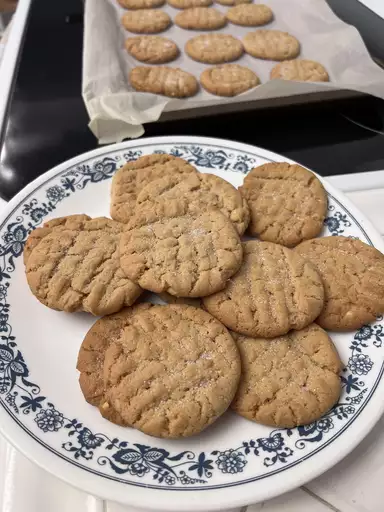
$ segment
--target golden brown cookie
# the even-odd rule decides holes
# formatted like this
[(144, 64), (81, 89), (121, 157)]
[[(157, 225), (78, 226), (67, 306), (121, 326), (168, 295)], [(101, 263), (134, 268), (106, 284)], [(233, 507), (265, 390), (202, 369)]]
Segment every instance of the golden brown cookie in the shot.
[(331, 340), (325, 331), (314, 323), (299, 331), (292, 331), (286, 335), (272, 339), (254, 338), (234, 334), (241, 355), (242, 371), (239, 388), (232, 404), (233, 410), (248, 419), (262, 424), (282, 428), (290, 428), (311, 423), (317, 420), (337, 403), (341, 390), (341, 384), (339, 374), (342, 368), (341, 361)]
[(154, 154), (152, 155), (146, 155), (134, 161), (129, 162), (116, 172), (112, 180), (110, 215), (114, 220), (127, 223), (134, 214), (136, 205), (137, 194), (150, 182), (156, 179), (170, 175), (173, 175), (197, 173), (197, 169), (184, 160), (167, 154)]
[(23, 256), (25, 266), (32, 251), (44, 237), (51, 233), (53, 229), (65, 228), (68, 229), (82, 229), (85, 220), (92, 220), (89, 216), (82, 214), (73, 215), (52, 219), (44, 223), (42, 226), (35, 229), (29, 234), (24, 247)]
[[(88, 334), (80, 350), (78, 368), (81, 372), (80, 381), (83, 392), (87, 399), (99, 407), (100, 411), (112, 411), (124, 425), (129, 425), (153, 436), (174, 438), (191, 436), (205, 429), (226, 411), (236, 391), (240, 375), (240, 360), (236, 344), (226, 329), (208, 313), (190, 306), (180, 305), (143, 305), (121, 311), (118, 318), (106, 317), (98, 321)], [(93, 338), (94, 352), (89, 349)], [(102, 365), (103, 383), (100, 378)], [(125, 322), (122, 316), (126, 313)]]
[(131, 85), (138, 91), (164, 95), (169, 97), (180, 98), (189, 97), (195, 95), (198, 89), (198, 83), (195, 77), (189, 73), (178, 68), (173, 68), (165, 66), (150, 67), (140, 66), (132, 69), (129, 77)]
[(110, 314), (134, 303), (141, 293), (141, 289), (128, 278), (124, 274), (119, 265), (119, 243), (123, 225), (109, 219), (100, 217), (83, 221), (81, 225), (53, 228), (50, 233), (42, 237), (32, 250), (26, 262), (26, 275), (28, 283), (32, 292), (41, 303), (53, 309), (69, 312), (84, 311), (97, 315)]
[(202, 297), (224, 288), (228, 279), (239, 269), (242, 261), (242, 249), (239, 237), (232, 223), (218, 210), (189, 213), (187, 201), (154, 203), (147, 210), (143, 209), (131, 220), (121, 239), (121, 266), (126, 275), (146, 289), (158, 293), (165, 291), (173, 295), (183, 297)]
[(262, 29), (246, 34), (243, 40), (243, 44), (246, 52), (251, 55), (258, 58), (280, 61), (295, 58), (300, 52), (300, 43), (295, 37), (285, 32), (274, 30), (267, 30)]
[(232, 7), (227, 11), (226, 16), (229, 21), (237, 25), (246, 26), (257, 26), (264, 25), (272, 21), (273, 17), (273, 13), (271, 9), (267, 6), (263, 4), (239, 4)]
[(169, 175), (150, 182), (138, 195), (137, 200), (137, 212), (141, 207), (150, 208), (153, 203), (163, 201), (168, 203), (181, 200), (185, 200), (188, 204), (189, 210), (192, 213), (216, 208), (222, 212), (233, 224), (239, 234), (242, 235), (247, 227), (249, 222), (249, 209), (247, 203), (238, 190), (225, 180), (213, 174), (197, 173), (191, 173), (187, 175)]
[(223, 64), (203, 71), (200, 77), (200, 83), (209, 93), (221, 96), (235, 96), (244, 92), (254, 87), (259, 84), (259, 79), (255, 73), (248, 68), (237, 64)]
[(241, 42), (233, 36), (226, 34), (214, 33), (216, 34), (201, 34), (191, 39), (186, 43), (185, 48), (186, 53), (193, 59), (200, 62), (211, 64), (217, 64), (236, 60), (243, 54), (244, 50)]
[(197, 30), (213, 30), (221, 28), (225, 25), (227, 21), (225, 16), (219, 10), (209, 7), (195, 7), (186, 9), (178, 13), (175, 17), (175, 24), (184, 29)]
[(199, 298), (180, 297), (176, 297), (166, 292), (162, 292), (157, 295), (166, 303), (169, 304), (180, 304), (187, 305), (195, 307), (199, 307), (201, 308), (203, 307), (202, 300)]
[(292, 247), (304, 240), (315, 237), (321, 232), (327, 209), (327, 198), (325, 189), (318, 178), (311, 172), (296, 164), (280, 163), (275, 162), (262, 165), (251, 170), (244, 180), (243, 185), (239, 189), (243, 196), (247, 199), (251, 213), (251, 219), (248, 230), (251, 235), (257, 236), (262, 240), (273, 242)]
[(186, 9), (194, 7), (207, 7), (213, 4), (212, 0), (167, 0), (169, 5), (170, 5), (175, 8), (182, 9)]
[(308, 325), (315, 320), (322, 310), (324, 298), (324, 290), (320, 276), (314, 265), (291, 250), (279, 245), (267, 242), (250, 241), (243, 243), (244, 261), (237, 274), (229, 280), (226, 288), (219, 292), (203, 299), (204, 306), (211, 314), (232, 330), (250, 336), (271, 338), (282, 335), (293, 329), (301, 329)]
[(218, 3), (225, 6), (229, 6), (243, 4), (248, 4), (252, 2), (252, 0), (216, 0), (217, 2)]
[(301, 59), (296, 59), (294, 60), (290, 60), (277, 64), (271, 71), (270, 75), (271, 79), (280, 79), (298, 81), (325, 82), (329, 82), (329, 76), (325, 68), (320, 64), (314, 61)]
[(166, 63), (176, 59), (179, 53), (179, 50), (176, 44), (172, 40), (159, 36), (143, 35), (145, 36), (137, 36), (126, 39), (125, 44), (125, 48), (133, 57), (142, 62), (145, 62), (151, 64), (157, 64)]
[(384, 255), (376, 249), (358, 240), (340, 236), (330, 236), (304, 242), (295, 248), (295, 252), (313, 263), (316, 267), (322, 278), (325, 290), (324, 307), (317, 321), (323, 328), (339, 331), (358, 328), (374, 320), (380, 314), (384, 314)]
[(158, 9), (138, 9), (140, 10), (130, 11), (123, 15), (122, 20), (123, 26), (129, 31), (136, 33), (152, 34), (161, 32), (167, 29), (171, 23), (171, 19), (167, 13)]
[(124, 8), (133, 10), (138, 9), (145, 9), (154, 8), (162, 6), (165, 2), (165, 0), (118, 0), (119, 4)]

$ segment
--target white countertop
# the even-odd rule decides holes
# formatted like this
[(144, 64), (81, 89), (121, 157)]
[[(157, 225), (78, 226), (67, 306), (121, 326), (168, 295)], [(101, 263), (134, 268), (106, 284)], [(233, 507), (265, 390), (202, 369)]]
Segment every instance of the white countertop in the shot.
[[(382, 488), (384, 477), (384, 416), (373, 430), (351, 454), (324, 475), (301, 488), (266, 502), (230, 511), (232, 512), (331, 512), (380, 512), (384, 509)], [(14, 449), (0, 437), (0, 512), (136, 512), (137, 509), (102, 500), (73, 488), (37, 467)], [(384, 170), (356, 175), (336, 176), (329, 178), (332, 183), (344, 192), (371, 221), (384, 237)], [(5, 203), (0, 201), (0, 212)]]

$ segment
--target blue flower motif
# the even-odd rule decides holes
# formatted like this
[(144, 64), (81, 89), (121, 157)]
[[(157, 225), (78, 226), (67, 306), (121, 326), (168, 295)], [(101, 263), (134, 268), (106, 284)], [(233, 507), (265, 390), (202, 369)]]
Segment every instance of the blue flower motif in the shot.
[(215, 462), (220, 470), (224, 473), (228, 473), (233, 474), (240, 472), (242, 472), (244, 467), (247, 463), (244, 454), (238, 451), (232, 450), (234, 449), (230, 449), (223, 452), (221, 452)]
[(78, 441), (81, 445), (87, 449), (94, 449), (100, 446), (104, 442), (103, 438), (92, 433), (90, 429), (86, 428), (83, 428), (79, 433), (77, 437)]
[(233, 167), (234, 169), (235, 170), (245, 174), (249, 171), (249, 168), (246, 163), (239, 161), (235, 163)]
[(354, 337), (356, 339), (360, 341), (365, 340), (365, 341), (371, 338), (374, 334), (372, 327), (369, 325), (365, 325), (358, 330)]
[(55, 203), (60, 201), (66, 197), (66, 195), (65, 190), (61, 187), (57, 185), (50, 187), (46, 190), (46, 192), (47, 198), (51, 201)]
[(13, 256), (17, 257), (23, 252), (24, 242), (27, 236), (27, 230), (21, 225), (17, 223), (13, 223), (7, 226), (7, 231), (2, 237), (7, 245), (7, 252), (11, 252)]
[(258, 440), (259, 446), (266, 451), (270, 452), (274, 452), (280, 450), (284, 445), (284, 440), (281, 434), (280, 433), (276, 433), (271, 436), (266, 438), (262, 438)]
[(333, 232), (337, 232), (340, 226), (340, 222), (334, 217), (327, 217), (324, 221), (324, 223), (328, 228), (331, 233)]
[(53, 407), (47, 408), (49, 409), (44, 409), (37, 414), (34, 420), (37, 424), (40, 429), (44, 432), (55, 432), (62, 428), (64, 423), (64, 419), (63, 414), (58, 411)]
[(143, 464), (145, 463), (139, 461), (129, 465), (129, 472), (131, 475), (135, 475), (141, 477), (143, 476), (150, 471), (146, 464)]
[(38, 411), (37, 410), (42, 408), (42, 404), (41, 403), (47, 398), (43, 396), (34, 397), (28, 396), (21, 396), (21, 397), (24, 401), (25, 402), (21, 403), (20, 408), (24, 409), (25, 414), (31, 410), (34, 412)]
[(176, 480), (174, 480), (176, 479), (172, 476), (169, 475), (165, 477), (165, 483), (168, 485), (174, 485)]
[(364, 384), (362, 381), (360, 384), (358, 377), (353, 377), (353, 375), (349, 374), (346, 378), (343, 376), (341, 376), (341, 380), (343, 384), (345, 387), (347, 394), (349, 394), (354, 390), (359, 391)]
[(37, 207), (35, 208), (33, 208), (29, 213), (30, 216), (34, 223), (38, 224), (48, 213), (48, 212), (45, 208)]
[(98, 182), (107, 179), (111, 177), (116, 168), (116, 162), (113, 160), (108, 158), (104, 158), (103, 161), (99, 161), (94, 164), (91, 173), (90, 171), (91, 181), (94, 182)]
[(334, 425), (332, 419), (328, 417), (324, 417), (317, 421), (317, 430), (321, 432), (326, 433), (330, 431), (330, 430), (334, 428)]
[(372, 368), (373, 367), (373, 363), (368, 355), (360, 354), (355, 354), (349, 358), (348, 365), (349, 369), (353, 374), (362, 375), (367, 375)]
[(0, 314), (0, 332), (6, 332), (8, 329), (8, 321), (9, 315), (5, 314)]

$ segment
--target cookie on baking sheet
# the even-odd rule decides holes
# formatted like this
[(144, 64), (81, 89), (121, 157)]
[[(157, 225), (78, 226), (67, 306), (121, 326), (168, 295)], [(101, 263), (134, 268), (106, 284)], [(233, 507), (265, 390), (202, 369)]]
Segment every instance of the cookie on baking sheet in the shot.
[(119, 423), (133, 427), (153, 436), (174, 438), (191, 436), (205, 429), (227, 410), (235, 394), (240, 376), (240, 359), (236, 344), (226, 329), (209, 314), (194, 307), (183, 305), (162, 305), (143, 304), (123, 310), (120, 314), (102, 318), (90, 329), (79, 352), (78, 367), (81, 373), (80, 384), (84, 395), (88, 401), (95, 404), (106, 417), (112, 410), (112, 421), (118, 419)]
[(314, 61), (301, 59), (295, 59), (282, 62), (276, 65), (271, 71), (270, 75), (271, 79), (280, 79), (298, 81), (325, 82), (329, 82), (329, 76), (325, 68), (319, 63)]
[(248, 241), (243, 244), (243, 263), (238, 273), (229, 280), (226, 288), (205, 298), (203, 302), (206, 309), (226, 326), (234, 331), (250, 336), (271, 338), (285, 334), (292, 329), (301, 329), (308, 325), (316, 319), (322, 310), (324, 298), (324, 290), (320, 276), (314, 265), (288, 248), (268, 242)]
[(235, 96), (244, 92), (254, 87), (260, 83), (259, 79), (255, 73), (248, 68), (237, 64), (224, 64), (215, 67), (206, 69), (201, 73), (200, 80), (201, 85), (210, 93), (221, 96)]
[(53, 229), (70, 229), (77, 230), (82, 229), (85, 220), (91, 220), (91, 217), (84, 214), (76, 214), (58, 218), (54, 218), (44, 223), (42, 226), (35, 229), (30, 233), (26, 241), (23, 252), (23, 261), (26, 266), (29, 257), (32, 251), (40, 242), (44, 237), (51, 233)]
[(263, 4), (239, 4), (232, 7), (227, 11), (226, 16), (229, 21), (235, 24), (243, 26), (257, 26), (264, 25), (272, 21), (273, 17), (273, 13), (271, 9), (267, 6)]
[(122, 25), (129, 31), (136, 33), (152, 34), (161, 32), (167, 29), (171, 23), (171, 19), (167, 13), (158, 9), (138, 9), (140, 10), (131, 11), (124, 14), (122, 18)]
[(174, 20), (175, 24), (184, 29), (197, 30), (213, 30), (221, 28), (227, 23), (226, 17), (217, 9), (209, 7), (195, 7), (186, 9), (180, 12), (176, 15)]
[(314, 323), (299, 331), (292, 331), (285, 335), (271, 339), (255, 338), (233, 334), (240, 352), (242, 371), (239, 387), (231, 407), (235, 412), (248, 419), (266, 425), (282, 428), (290, 428), (311, 423), (317, 420), (336, 404), (341, 392), (341, 384), (339, 373), (342, 369), (342, 364), (332, 341), (324, 330)]
[(232, 223), (218, 210), (189, 213), (188, 201), (181, 201), (152, 203), (147, 209), (141, 209), (128, 225), (122, 236), (120, 245), (121, 255), (120, 264), (127, 276), (146, 289), (158, 293), (165, 291), (173, 295), (183, 297), (202, 297), (224, 288), (229, 278), (236, 273), (242, 262), (242, 248), (239, 236)]
[(167, 154), (153, 154), (143, 156), (136, 160), (127, 163), (115, 173), (112, 180), (110, 214), (114, 220), (127, 223), (134, 214), (136, 205), (137, 194), (150, 182), (156, 179), (170, 175), (176, 176), (180, 174), (185, 175), (192, 173), (197, 173), (196, 168), (184, 160)]
[(185, 46), (185, 51), (191, 58), (197, 61), (210, 64), (217, 64), (236, 60), (243, 54), (244, 50), (242, 43), (234, 37), (228, 34), (213, 33), (215, 34), (203, 34), (196, 36), (188, 41)]
[(169, 97), (180, 98), (189, 97), (195, 95), (198, 89), (198, 83), (195, 77), (191, 74), (179, 68), (173, 68), (165, 66), (150, 67), (142, 66), (132, 68), (129, 77), (131, 85), (138, 91), (164, 95)]
[(321, 276), (325, 290), (324, 308), (316, 321), (324, 328), (338, 331), (352, 329), (357, 329), (374, 320), (380, 314), (384, 314), (384, 255), (376, 249), (358, 240), (340, 236), (330, 236), (303, 242), (295, 248), (295, 252), (313, 263), (316, 267)]
[(246, 52), (255, 57), (263, 59), (276, 60), (280, 61), (295, 58), (300, 52), (300, 43), (295, 37), (285, 32), (274, 30), (269, 30), (262, 29), (246, 34), (243, 39), (243, 44)]
[(169, 175), (150, 182), (138, 195), (137, 200), (137, 212), (141, 207), (150, 208), (153, 203), (163, 201), (170, 203), (182, 199), (188, 202), (189, 212), (196, 212), (216, 208), (222, 212), (233, 224), (239, 234), (242, 235), (247, 227), (249, 222), (249, 209), (246, 201), (235, 187), (224, 179), (212, 174), (200, 173), (191, 173), (187, 176), (183, 175)]
[(167, 0), (168, 4), (175, 8), (182, 9), (188, 9), (194, 7), (207, 7), (211, 5), (212, 5), (213, 1), (211, 0)]
[(252, 169), (245, 178), (243, 184), (239, 189), (248, 202), (251, 214), (251, 219), (248, 230), (251, 235), (256, 236), (263, 240), (281, 244), (290, 247), (294, 246), (304, 240), (316, 237), (321, 232), (327, 209), (327, 196), (324, 188), (320, 181), (313, 173), (298, 165), (284, 162), (280, 163), (272, 162)]
[(29, 286), (32, 292), (41, 303), (53, 309), (69, 312), (84, 311), (97, 315), (109, 314), (118, 311), (124, 307), (133, 304), (143, 290), (124, 275), (119, 263), (119, 243), (123, 225), (110, 219), (101, 217), (93, 219), (85, 219), (80, 227), (78, 222), (64, 227), (52, 228), (51, 232), (42, 237), (31, 251), (26, 262), (26, 275)]
[(162, 6), (165, 2), (165, 0), (118, 0), (118, 3), (124, 8), (133, 10), (138, 9), (145, 9), (154, 8)]
[(137, 36), (126, 39), (125, 44), (126, 50), (136, 59), (142, 62), (153, 64), (167, 63), (176, 59), (179, 54), (178, 46), (171, 40), (160, 36), (152, 35), (145, 35), (143, 36)]

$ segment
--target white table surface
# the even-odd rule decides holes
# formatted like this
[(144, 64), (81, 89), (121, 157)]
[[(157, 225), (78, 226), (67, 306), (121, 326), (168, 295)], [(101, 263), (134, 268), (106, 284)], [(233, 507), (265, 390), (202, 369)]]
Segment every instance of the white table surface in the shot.
[[(384, 478), (384, 416), (373, 430), (351, 454), (325, 474), (301, 488), (266, 502), (230, 511), (232, 512), (380, 512), (384, 511), (384, 503), (382, 490)], [(37, 467), (0, 437), (0, 512), (136, 512), (137, 509), (102, 500), (73, 488)], [(344, 192), (371, 221), (384, 237), (384, 170), (364, 174), (330, 177), (329, 181)], [(5, 203), (0, 201), (0, 213)]]

